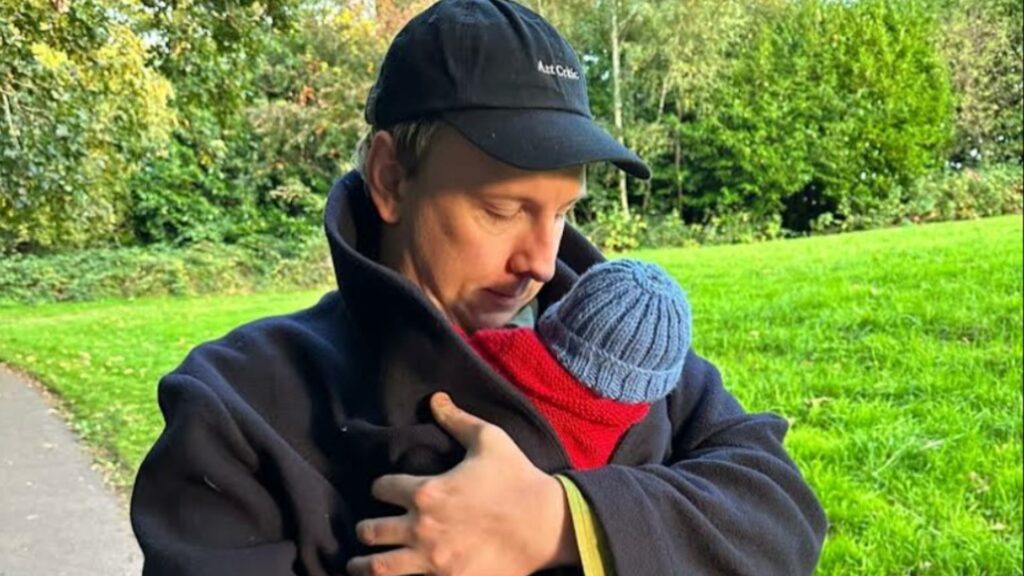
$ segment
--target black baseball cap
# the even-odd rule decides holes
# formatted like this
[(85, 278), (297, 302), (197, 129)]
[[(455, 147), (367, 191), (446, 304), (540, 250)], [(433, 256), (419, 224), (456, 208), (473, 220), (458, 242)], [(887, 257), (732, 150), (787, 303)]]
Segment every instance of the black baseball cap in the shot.
[(410, 21), (392, 42), (367, 101), (365, 117), (370, 124), (381, 129), (424, 118), (436, 118), (446, 122), (483, 151), (502, 162), (527, 170), (549, 170), (607, 160), (633, 176), (647, 180), (651, 170), (634, 152), (624, 146), (594, 121), (589, 104), (585, 75), (574, 49), (547, 21), (525, 7), (507, 0), (441, 0)]

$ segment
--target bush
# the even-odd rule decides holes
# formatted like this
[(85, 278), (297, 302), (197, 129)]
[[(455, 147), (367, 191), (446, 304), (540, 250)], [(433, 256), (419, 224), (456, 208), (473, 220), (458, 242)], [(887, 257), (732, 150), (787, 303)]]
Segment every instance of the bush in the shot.
[(895, 187), (874, 209), (843, 218), (827, 211), (811, 224), (812, 233), (837, 232), (868, 229), (905, 223), (921, 223), (979, 218), (1024, 212), (1024, 172), (1020, 165), (1002, 165), (979, 170), (972, 169), (948, 170), (928, 175), (919, 179), (906, 189)]
[(231, 220), (247, 210), (237, 204), (229, 210), (216, 201), (230, 196), (231, 187), (224, 174), (208, 174), (200, 164), (192, 147), (177, 138), (173, 138), (166, 149), (155, 155), (131, 180), (131, 212), (130, 226), (136, 240), (142, 244), (165, 244), (184, 245), (202, 242), (219, 242), (223, 240)]
[(642, 238), (647, 225), (644, 219), (638, 214), (625, 215), (622, 211), (615, 209), (597, 211), (594, 220), (582, 226), (581, 230), (593, 243), (604, 251), (615, 252), (622, 252), (636, 249), (640, 247)]
[(742, 211), (712, 217), (702, 224), (687, 224), (678, 217), (652, 217), (648, 220), (644, 235), (641, 240), (641, 245), (646, 248), (675, 247), (761, 242), (792, 236), (791, 232), (782, 227), (781, 217), (777, 215), (759, 219), (755, 218), (751, 213)]
[(641, 246), (647, 248), (674, 247), (692, 247), (700, 245), (702, 227), (688, 224), (676, 215), (672, 214), (666, 216), (648, 216), (646, 229), (641, 239)]
[[(968, 219), (1024, 213), (1024, 168), (1018, 165), (999, 165), (980, 170), (971, 169), (949, 170), (928, 175), (919, 179), (906, 189), (896, 186), (890, 188), (886, 194), (877, 196), (873, 208), (843, 216), (847, 208), (840, 203), (836, 211), (826, 211), (811, 219), (809, 231), (786, 229), (780, 214), (760, 218), (750, 211), (735, 211), (709, 217), (705, 223), (688, 224), (676, 215), (652, 215), (645, 217), (639, 227), (638, 244), (646, 248), (674, 247), (759, 242), (791, 237), (807, 233), (820, 234), (872, 229), (896, 225)], [(620, 228), (583, 225), (583, 231), (598, 245), (605, 246), (612, 240), (629, 235)], [(611, 217), (597, 213), (598, 222), (607, 222)]]
[(969, 219), (1006, 214), (1021, 213), (1024, 200), (1024, 174), (1021, 167), (1004, 165), (980, 171), (972, 169), (942, 172), (922, 179), (909, 189), (905, 201), (908, 220), (916, 222)]
[(751, 213), (740, 211), (710, 218), (708, 222), (701, 227), (700, 242), (704, 244), (723, 244), (759, 242), (778, 239), (791, 235), (782, 226), (781, 216), (776, 214), (756, 219)]
[(0, 254), (72, 249), (124, 240), (123, 225), (129, 209), (127, 182), (151, 151), (161, 148), (177, 119), (170, 105), (172, 85), (146, 66), (145, 40), (119, 21), (117, 12), (94, 0), (64, 3), (66, 10), (41, 2), (0, 2), (0, 215)]
[(1020, 0), (949, 0), (943, 3), (943, 14), (939, 44), (949, 68), (957, 102), (955, 117), (955, 139), (950, 154), (950, 160), (972, 167), (1001, 162), (1024, 163), (1024, 66), (1022, 34), (1024, 27), (1024, 13)]
[(784, 214), (789, 229), (807, 231), (810, 221), (827, 211), (843, 217), (885, 211), (891, 189), (906, 186), (943, 163), (952, 135), (953, 102), (948, 73), (934, 43), (937, 26), (924, 1), (892, 2), (877, 0), (854, 2), (801, 1), (784, 3), (767, 12), (713, 100), (717, 104), (680, 129), (681, 149), (686, 151), (685, 200), (689, 218), (742, 210), (751, 212), (754, 222), (775, 214)]
[(250, 238), (240, 245), (199, 244), (187, 249), (178, 249), (160, 245), (143, 248), (93, 249), (46, 256), (12, 256), (0, 261), (0, 303), (36, 303), (58, 301), (77, 301), (162, 295), (191, 295), (211, 293), (244, 293), (253, 291), (303, 288), (329, 285), (333, 276), (325, 242), (319, 236), (306, 241), (288, 244), (273, 238)]
[(779, 239), (794, 235), (789, 231), (784, 229), (779, 215), (757, 220), (750, 212), (737, 212), (709, 218), (705, 223), (688, 224), (677, 215), (655, 215), (641, 216), (635, 213), (628, 219), (622, 216), (620, 212), (613, 210), (597, 212), (594, 220), (580, 226), (580, 230), (597, 246), (606, 251), (621, 252), (642, 248), (689, 247), (704, 245), (747, 243)]

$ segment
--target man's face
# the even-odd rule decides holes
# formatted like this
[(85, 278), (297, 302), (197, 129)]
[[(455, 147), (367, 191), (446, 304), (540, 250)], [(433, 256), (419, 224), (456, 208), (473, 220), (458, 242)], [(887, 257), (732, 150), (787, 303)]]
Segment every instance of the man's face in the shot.
[(546, 172), (524, 171), (492, 159), (451, 129), (446, 127), (436, 132), (430, 150), (413, 178), (402, 178), (399, 187), (398, 219), (389, 233), (383, 255), (390, 264), (423, 290), (428, 298), (451, 320), (467, 331), (504, 326), (518, 311), (535, 297), (543, 284), (553, 277), (557, 252), (561, 239), (567, 213), (583, 194), (582, 167)]

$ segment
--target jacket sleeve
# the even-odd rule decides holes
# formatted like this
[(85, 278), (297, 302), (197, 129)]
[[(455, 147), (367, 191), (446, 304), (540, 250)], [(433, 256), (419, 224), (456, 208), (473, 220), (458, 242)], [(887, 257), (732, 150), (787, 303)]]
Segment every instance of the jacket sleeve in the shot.
[(594, 518), (592, 510), (577, 486), (568, 477), (561, 475), (556, 475), (556, 479), (561, 483), (566, 496), (578, 548), (583, 576), (614, 576), (613, 567), (604, 534)]
[(132, 524), (145, 557), (144, 576), (250, 576), (295, 574), (296, 546), (284, 536), (286, 520), (260, 475), (259, 457), (222, 399), (207, 384), (187, 375), (173, 372), (162, 380), (159, 389), (159, 402), (166, 421), (165, 429), (141, 466), (134, 488), (131, 507)]
[(782, 446), (788, 423), (771, 414), (747, 414), (722, 385), (720, 374), (712, 364), (690, 352), (681, 386), (666, 400), (672, 429), (671, 457), (665, 464), (634, 467), (612, 465), (594, 470), (567, 472), (588, 500), (606, 534), (616, 573), (642, 576), (699, 575), (800, 576), (814, 572), (827, 528), (823, 509)]

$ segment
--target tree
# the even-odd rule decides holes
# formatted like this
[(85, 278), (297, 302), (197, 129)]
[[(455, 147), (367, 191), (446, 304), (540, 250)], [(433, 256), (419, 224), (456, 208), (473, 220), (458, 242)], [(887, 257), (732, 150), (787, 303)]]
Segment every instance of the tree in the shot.
[[(339, 3), (280, 1), (263, 4), (239, 0), (228, 2), (212, 1), (190, 4), (186, 10), (160, 10), (149, 23), (164, 39), (157, 64), (181, 87), (180, 114), (187, 119), (167, 155), (154, 161), (134, 184), (136, 234), (142, 242), (236, 241), (255, 234), (291, 239), (311, 235), (319, 228), (323, 204), (333, 179), (348, 168), (354, 144), (366, 128), (361, 109), (390, 39), (405, 22), (426, 4), (426, 0), (350, 0)], [(222, 20), (235, 23), (226, 31), (211, 23)]]
[(559, 2), (536, 2), (532, 3), (567, 36), (578, 51), (586, 69), (592, 106), (596, 117), (648, 161), (654, 173), (653, 181), (628, 189), (625, 173), (597, 168), (591, 171), (598, 188), (614, 188), (618, 192), (615, 200), (596, 194), (601, 209), (615, 205), (620, 212), (628, 213), (630, 204), (639, 194), (643, 211), (663, 211), (678, 206), (682, 189), (683, 151), (679, 144), (679, 128), (684, 123), (692, 121), (700, 109), (709, 106), (713, 87), (722, 80), (738, 44), (745, 34), (751, 3), (737, 0), (564, 0)]
[(956, 1), (943, 8), (940, 45), (949, 69), (956, 97), (956, 117), (954, 142), (950, 157), (954, 164), (976, 166), (986, 163), (1012, 162), (1019, 164), (1024, 162), (1024, 128), (1024, 50), (1022, 46), (1022, 4), (1016, 1), (987, 0), (979, 2)]
[(827, 213), (841, 221), (877, 212), (901, 201), (901, 191), (926, 172), (941, 165), (951, 138), (952, 98), (947, 71), (933, 43), (938, 25), (922, 1), (895, 2), (864, 0), (854, 3), (826, 3), (804, 0), (764, 12), (755, 35), (715, 95), (716, 106), (684, 130), (684, 149), (692, 150), (687, 185), (691, 210), (715, 213), (743, 210), (753, 213), (757, 220), (782, 213), (787, 229), (806, 230), (818, 216)]
[(136, 171), (147, 154), (163, 145), (176, 121), (168, 105), (172, 92), (170, 84), (146, 66), (147, 51), (141, 38), (121, 21), (130, 15), (131, 5), (90, 0), (71, 3), (42, 1), (16, 2), (0, 1), (0, 155), (0, 252), (53, 250), (103, 243), (124, 235), (124, 225), (130, 205), (126, 178)]
[(365, 98), (374, 80), (374, 73), (386, 47), (385, 41), (378, 33), (375, 19), (370, 19), (365, 5), (342, 8), (313, 5), (303, 8), (298, 15), (297, 32), (277, 40), (267, 53), (266, 63), (255, 83), (265, 98), (246, 110), (257, 142), (257, 161), (252, 164), (255, 192), (273, 217), (268, 221), (278, 230), (290, 220), (314, 227), (319, 224), (326, 194), (335, 178), (352, 166), (350, 161), (355, 145), (367, 128), (362, 114)]
[(644, 14), (644, 23), (632, 42), (632, 84), (629, 90), (634, 96), (634, 119), (629, 131), (635, 147), (651, 163), (654, 174), (652, 181), (643, 186), (642, 206), (645, 212), (680, 211), (682, 203), (686, 151), (681, 144), (681, 130), (718, 104), (711, 98), (715, 89), (724, 79), (744, 38), (749, 34), (751, 15), (763, 2), (738, 1), (676, 0), (649, 4)]

